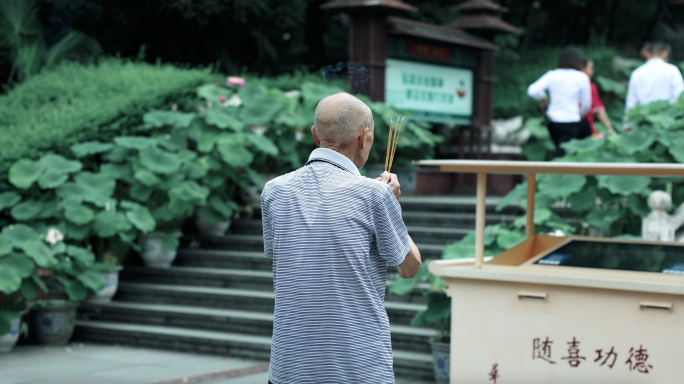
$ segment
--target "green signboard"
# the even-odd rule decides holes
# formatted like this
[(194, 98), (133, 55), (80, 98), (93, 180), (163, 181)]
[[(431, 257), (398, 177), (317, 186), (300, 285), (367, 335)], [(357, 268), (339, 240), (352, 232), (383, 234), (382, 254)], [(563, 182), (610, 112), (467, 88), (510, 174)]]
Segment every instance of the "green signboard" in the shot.
[(443, 122), (464, 125), (470, 125), (471, 121), (473, 101), (473, 70), (464, 68), (457, 68), (411, 61), (388, 58), (386, 62), (385, 83), (385, 101), (398, 107), (412, 111), (412, 119), (434, 122)]

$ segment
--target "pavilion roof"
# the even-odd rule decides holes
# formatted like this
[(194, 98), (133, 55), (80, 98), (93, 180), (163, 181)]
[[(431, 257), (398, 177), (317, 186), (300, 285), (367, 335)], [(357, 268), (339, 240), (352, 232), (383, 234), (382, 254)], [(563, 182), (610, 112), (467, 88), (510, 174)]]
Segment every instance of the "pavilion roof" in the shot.
[(390, 27), (390, 33), (397, 34), (403, 34), (456, 44), (487, 50), (499, 50), (498, 46), (487, 40), (472, 35), (462, 30), (449, 26), (443, 26), (425, 23), (413, 20), (396, 17), (388, 17), (388, 23)]
[(327, 3), (326, 3), (321, 6), (322, 9), (347, 9), (351, 8), (374, 7), (391, 8), (389, 9), (401, 10), (411, 12), (417, 12), (418, 9), (400, 0), (333, 0)]
[(455, 10), (464, 11), (474, 11), (478, 10), (491, 11), (503, 13), (509, 12), (507, 8), (491, 2), (487, 0), (471, 0), (453, 7)]
[(493, 30), (508, 33), (519, 33), (519, 30), (510, 24), (494, 16), (485, 14), (478, 14), (476, 15), (463, 15), (458, 19), (447, 24), (448, 26), (466, 30), (473, 29), (484, 30)]

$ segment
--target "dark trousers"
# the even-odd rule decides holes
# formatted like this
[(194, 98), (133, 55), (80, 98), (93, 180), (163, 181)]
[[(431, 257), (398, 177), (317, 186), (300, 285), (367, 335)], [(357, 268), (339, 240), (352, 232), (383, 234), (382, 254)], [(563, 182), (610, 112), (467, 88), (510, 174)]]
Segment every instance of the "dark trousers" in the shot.
[(560, 145), (573, 139), (582, 139), (591, 136), (591, 129), (586, 120), (580, 122), (564, 123), (550, 122), (548, 128), (550, 136), (556, 148), (553, 158), (565, 156), (565, 151)]

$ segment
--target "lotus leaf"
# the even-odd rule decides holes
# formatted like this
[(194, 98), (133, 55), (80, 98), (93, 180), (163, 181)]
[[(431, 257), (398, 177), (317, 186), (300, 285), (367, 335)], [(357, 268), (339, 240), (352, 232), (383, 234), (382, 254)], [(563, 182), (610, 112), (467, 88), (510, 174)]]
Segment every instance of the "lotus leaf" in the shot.
[(221, 220), (226, 218), (230, 218), (233, 214), (233, 210), (218, 196), (215, 195), (210, 197), (208, 201), (210, 206), (215, 210), (221, 214)]
[(198, 162), (191, 162), (183, 165), (183, 173), (190, 179), (198, 179), (203, 177), (207, 175), (208, 170)]
[(600, 175), (595, 177), (597, 178), (599, 187), (608, 189), (612, 193), (627, 196), (640, 192), (646, 188), (651, 182), (651, 178), (644, 176), (628, 176), (606, 175)]
[(580, 140), (574, 139), (561, 145), (570, 154), (579, 152), (583, 152), (597, 149), (604, 145), (605, 140), (595, 140), (591, 138), (588, 138)]
[(140, 181), (144, 186), (152, 187), (160, 183), (162, 181), (156, 175), (147, 169), (142, 168), (136, 171), (134, 176), (136, 180)]
[(91, 193), (95, 193), (107, 197), (111, 196), (114, 192), (116, 182), (112, 177), (107, 174), (101, 173), (95, 173), (84, 171), (75, 175), (74, 177), (76, 184), (86, 188)]
[(177, 151), (187, 149), (188, 145), (188, 141), (186, 135), (176, 134), (168, 135), (158, 138), (160, 146), (170, 151)]
[(15, 205), (21, 201), (21, 196), (15, 192), (2, 192), (4, 193), (0, 193), (0, 211), (4, 210), (4, 209), (13, 207)]
[(96, 293), (100, 292), (106, 285), (102, 279), (99, 273), (92, 271), (86, 271), (81, 273), (77, 277), (78, 281), (82, 283), (86, 287)]
[(614, 93), (622, 98), (626, 97), (627, 90), (626, 86), (616, 81), (606, 77), (599, 75), (595, 76), (595, 82), (602, 91), (610, 93)]
[(110, 152), (105, 155), (104, 159), (113, 163), (117, 163), (122, 162), (129, 159), (133, 151), (127, 148), (119, 147), (114, 149)]
[(595, 207), (596, 203), (597, 187), (595, 182), (592, 180), (587, 182), (581, 191), (573, 194), (567, 198), (567, 202), (571, 205), (571, 209), (575, 212), (578, 213), (586, 211), (588, 209)]
[(134, 184), (130, 189), (130, 195), (132, 199), (142, 202), (147, 202), (152, 192), (152, 188), (147, 187), (141, 184)]
[(130, 230), (132, 227), (130, 222), (126, 218), (124, 214), (119, 212), (101, 211), (95, 217), (93, 224), (93, 228), (96, 234), (100, 237), (106, 238), (111, 237), (120, 232), (124, 232)]
[(244, 124), (234, 116), (227, 112), (230, 110), (227, 108), (216, 109), (216, 108), (211, 110), (205, 114), (205, 120), (207, 124), (214, 126), (218, 128), (223, 129), (229, 128), (235, 131), (240, 131), (244, 129)]
[(254, 97), (250, 102), (245, 102), (245, 106), (240, 110), (239, 117), (244, 123), (254, 125), (260, 125), (273, 119), (274, 116), (281, 110), (287, 106), (287, 100), (283, 95), (272, 92), (268, 92), (267, 94)]
[(40, 177), (38, 180), (38, 185), (43, 189), (53, 189), (58, 187), (64, 184), (68, 179), (68, 174), (60, 171), (52, 170), (46, 170)]
[(33, 161), (25, 159), (21, 159), (17, 161), (10, 167), (8, 177), (10, 182), (16, 187), (20, 189), (27, 189), (39, 178), (45, 167), (45, 165), (38, 161)]
[(10, 294), (15, 292), (20, 289), (22, 283), (22, 279), (14, 269), (10, 268), (4, 268), (0, 266), (0, 291), (6, 294)]
[(648, 206), (645, 198), (637, 195), (630, 195), (627, 199), (627, 206), (636, 214), (643, 218), (647, 216), (651, 213), (651, 209)]
[(319, 102), (324, 98), (330, 95), (335, 93), (344, 92), (341, 88), (336, 87), (326, 84), (322, 84), (310, 82), (305, 82), (302, 86), (301, 90), (305, 103), (311, 105), (315, 105)]
[(54, 256), (55, 255), (59, 255), (65, 253), (67, 249), (67, 246), (65, 242), (61, 241), (51, 247), (53, 248), (51, 250)]
[(208, 188), (201, 186), (194, 181), (190, 180), (191, 181), (184, 181), (179, 185), (173, 188), (169, 192), (169, 196), (172, 200), (177, 199), (181, 201), (187, 202), (198, 205), (204, 205), (209, 192)]
[[(210, 172), (203, 180), (203, 184), (206, 185), (211, 188), (217, 188), (224, 184), (225, 182), (225, 178), (221, 175), (217, 173), (213, 172)], [(245, 187), (247, 186), (246, 184)]]
[(618, 220), (621, 216), (621, 212), (616, 209), (607, 209), (595, 208), (587, 215), (585, 219), (587, 223), (600, 229), (606, 232), (609, 232), (611, 224)]
[(128, 219), (136, 228), (145, 233), (151, 232), (155, 229), (156, 223), (154, 219), (148, 209), (143, 207), (139, 207), (130, 210), (125, 214)]
[(67, 182), (57, 189), (57, 194), (63, 201), (64, 205), (69, 205), (80, 204), (89, 195), (89, 191), (83, 186), (72, 182)]
[(167, 125), (185, 128), (189, 126), (193, 118), (194, 114), (190, 113), (183, 113), (175, 111), (152, 111), (145, 114), (143, 118), (145, 126), (156, 128), (162, 127)]
[(275, 144), (269, 139), (263, 136), (252, 134), (254, 135), (248, 135), (247, 138), (257, 150), (263, 152), (272, 156), (276, 156), (279, 152)]
[(525, 240), (525, 235), (518, 231), (513, 231), (505, 230), (498, 234), (496, 242), (499, 247), (505, 250), (507, 250), (511, 248)]
[(247, 84), (238, 91), (238, 95), (243, 103), (251, 103), (256, 98), (263, 96), (267, 93), (267, 88), (262, 85), (256, 84)]
[(95, 262), (95, 255), (90, 251), (84, 248), (79, 247), (71, 245), (68, 245), (67, 250), (67, 255), (68, 255), (86, 264), (90, 264)]
[(177, 249), (179, 245), (179, 241), (177, 237), (172, 234), (165, 234), (162, 240), (162, 245), (165, 249), (170, 251), (174, 251)]
[(684, 163), (684, 139), (674, 139), (668, 149), (668, 150), (670, 154), (674, 157), (676, 161), (680, 163)]
[(210, 152), (213, 148), (219, 136), (219, 132), (215, 130), (210, 130), (208, 129), (204, 131), (202, 136), (198, 143), (197, 149), (201, 152), (206, 153)]
[(581, 191), (587, 181), (586, 176), (582, 175), (571, 175), (549, 174), (544, 175), (539, 175), (539, 189), (551, 198), (554, 199), (566, 198), (572, 194)]
[(516, 185), (513, 190), (509, 192), (506, 196), (504, 196), (496, 207), (496, 211), (501, 211), (513, 202), (520, 200), (527, 195), (527, 182), (523, 182), (523, 183)]
[(130, 149), (143, 149), (151, 146), (155, 146), (158, 141), (152, 138), (139, 136), (122, 136), (114, 138), (114, 142), (122, 147)]
[(37, 201), (33, 200), (28, 200), (15, 205), (11, 210), (11, 214), (14, 219), (18, 221), (27, 221), (32, 219), (36, 217), (41, 211), (43, 204)]
[(39, 291), (38, 285), (34, 282), (32, 278), (26, 278), (22, 280), (20, 291), (23, 297), (27, 300), (35, 300)]
[(652, 131), (640, 130), (632, 130), (632, 131), (619, 135), (616, 140), (617, 148), (622, 152), (630, 155), (641, 151), (648, 148), (656, 140), (656, 135)]
[(140, 150), (139, 156), (140, 163), (151, 171), (157, 173), (168, 174), (173, 173), (178, 171), (181, 165), (181, 161), (173, 154), (156, 147), (150, 147)]
[(661, 114), (658, 114), (646, 116), (646, 120), (652, 123), (656, 126), (664, 128), (668, 128), (674, 124), (675, 123), (675, 119), (673, 117), (663, 113), (659, 113)]
[(229, 98), (233, 95), (233, 91), (227, 88), (215, 85), (216, 84), (208, 84), (197, 88), (197, 95), (203, 98), (207, 101), (213, 103), (218, 103), (221, 96), (226, 96), (224, 97)]
[(43, 241), (39, 240), (28, 240), (24, 242), (22, 247), (27, 256), (31, 257), (39, 267), (46, 268), (50, 268), (57, 264), (57, 259), (53, 255), (50, 249)]
[(130, 179), (132, 172), (130, 166), (127, 164), (123, 164), (105, 163), (100, 166), (100, 173), (108, 176), (114, 179), (126, 180)]
[(0, 235), (0, 257), (8, 254), (12, 251), (13, 247), (13, 243), (11, 239), (5, 235), (1, 234)]
[(72, 239), (77, 240), (82, 240), (88, 237), (90, 233), (91, 226), (87, 225), (79, 226), (67, 223), (65, 236)]
[(23, 279), (31, 276), (35, 268), (34, 262), (28, 257), (22, 253), (15, 252), (4, 256), (0, 257), (0, 269), (8, 268), (9, 269), (13, 269), (18, 276)]
[(221, 156), (222, 160), (229, 165), (236, 168), (239, 167), (245, 167), (251, 164), (254, 158), (254, 154), (245, 148), (234, 144), (229, 142), (219, 142), (217, 146), (218, 151)]
[(93, 211), (89, 208), (85, 206), (81, 205), (76, 205), (66, 208), (64, 214), (66, 219), (75, 224), (80, 226), (88, 223), (92, 221), (95, 215)]
[(110, 143), (103, 143), (95, 141), (89, 141), (77, 144), (76, 144), (71, 147), (71, 150), (75, 155), (78, 158), (93, 154), (102, 153), (110, 150), (114, 145)]
[(32, 228), (26, 225), (22, 224), (17, 224), (13, 225), (7, 226), (2, 229), (2, 234), (11, 240), (14, 246), (15, 247), (22, 248), (26, 241), (35, 240), (39, 240), (39, 236), (37, 232)]
[(62, 277), (57, 277), (58, 281), (63, 285), (68, 296), (71, 301), (77, 302), (85, 300), (89, 293), (87, 288), (78, 280), (72, 280)]

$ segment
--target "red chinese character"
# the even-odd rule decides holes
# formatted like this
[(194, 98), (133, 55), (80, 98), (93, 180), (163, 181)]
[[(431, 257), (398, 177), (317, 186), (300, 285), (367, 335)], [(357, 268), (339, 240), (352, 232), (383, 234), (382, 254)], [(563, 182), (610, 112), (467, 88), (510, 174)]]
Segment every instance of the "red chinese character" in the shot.
[(614, 352), (614, 347), (611, 347), (611, 349), (604, 357), (602, 354), (603, 349), (596, 350), (598, 357), (593, 361), (597, 362), (603, 358), (603, 360), (600, 365), (602, 366), (606, 364), (608, 360), (612, 358), (612, 362), (607, 366), (612, 369), (616, 361), (617, 357), (617, 353)]
[(542, 359), (552, 364), (556, 364), (556, 362), (551, 360), (551, 344), (553, 343), (547, 336), (546, 340), (542, 340), (538, 338), (533, 340), (533, 359)]
[(649, 374), (649, 368), (653, 370), (653, 366), (649, 364), (645, 364), (648, 358), (647, 350), (640, 345), (640, 347), (638, 350), (634, 350), (634, 348), (630, 348), (630, 356), (626, 363), (629, 365), (630, 371), (635, 370), (641, 373)]
[(561, 358), (568, 360), (570, 367), (578, 367), (581, 362), (580, 360), (585, 360), (585, 357), (579, 356), (579, 350), (578, 345), (581, 343), (577, 341), (574, 336), (572, 341), (567, 343), (570, 347), (568, 349), (569, 356)]
[(495, 384), (496, 384), (496, 380), (500, 377), (498, 374), (498, 369), (497, 371), (498, 364), (496, 363), (494, 363), (492, 369), (489, 374), (489, 380), (494, 382), (492, 383)]

